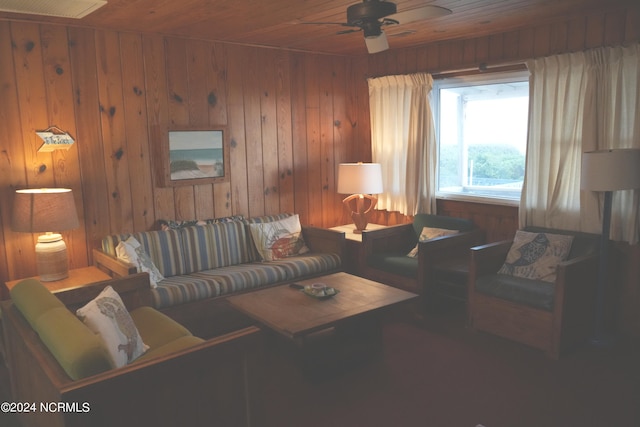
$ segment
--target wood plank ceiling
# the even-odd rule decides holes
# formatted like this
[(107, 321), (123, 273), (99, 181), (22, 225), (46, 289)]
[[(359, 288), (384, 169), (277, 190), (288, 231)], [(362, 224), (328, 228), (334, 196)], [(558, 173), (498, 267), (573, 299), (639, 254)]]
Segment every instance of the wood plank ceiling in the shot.
[[(231, 43), (343, 55), (363, 55), (367, 53), (361, 32), (346, 34), (335, 34), (346, 28), (339, 25), (307, 25), (308, 22), (346, 22), (346, 8), (356, 0), (162, 0), (108, 0), (108, 4), (81, 19), (69, 19), (0, 12), (0, 18), (22, 19), (148, 33), (155, 33)], [(637, 0), (395, 0), (399, 12), (430, 5), (445, 7), (453, 11), (450, 15), (385, 28), (391, 49), (406, 48), (439, 41), (481, 36), (564, 20), (572, 16), (603, 12), (634, 4)]]

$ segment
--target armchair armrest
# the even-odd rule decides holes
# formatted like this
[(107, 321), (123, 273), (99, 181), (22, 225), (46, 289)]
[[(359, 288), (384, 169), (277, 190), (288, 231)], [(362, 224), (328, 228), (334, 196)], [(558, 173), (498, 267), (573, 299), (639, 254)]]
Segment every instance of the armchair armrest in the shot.
[(444, 260), (445, 261), (452, 258), (464, 258), (469, 256), (469, 249), (478, 245), (484, 243), (485, 235), (484, 231), (477, 229), (467, 232), (462, 232), (446, 236), (439, 237), (418, 243), (418, 252), (419, 264), (422, 266), (432, 265)]
[(92, 252), (94, 265), (101, 270), (115, 278), (122, 277), (137, 273), (137, 269), (135, 265), (125, 262), (106, 253), (101, 250), (94, 248)]
[(308, 226), (302, 226), (302, 233), (306, 244), (312, 252), (323, 253), (338, 253), (343, 260), (346, 246), (345, 239), (345, 233), (343, 232), (318, 227)]
[(510, 248), (512, 244), (512, 240), (506, 240), (478, 246), (470, 248), (471, 259), (470, 257), (469, 277), (470, 283), (474, 283), (476, 278), (481, 275), (486, 274), (496, 273), (503, 264)]
[(409, 252), (417, 240), (411, 223), (390, 226), (383, 228), (369, 231), (365, 230), (362, 234), (362, 241), (365, 258), (374, 253), (383, 252)]
[(573, 258), (558, 264), (556, 272), (556, 281), (554, 289), (554, 325), (553, 332), (554, 354), (560, 354), (567, 348), (585, 340), (593, 332), (592, 328), (594, 323), (597, 279), (598, 273), (598, 254)]

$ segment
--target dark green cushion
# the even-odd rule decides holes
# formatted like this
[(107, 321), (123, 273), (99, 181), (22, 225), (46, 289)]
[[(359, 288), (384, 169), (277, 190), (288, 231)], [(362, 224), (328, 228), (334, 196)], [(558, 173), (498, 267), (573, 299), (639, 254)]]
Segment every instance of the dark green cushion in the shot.
[(552, 311), (554, 304), (554, 284), (549, 282), (524, 278), (502, 274), (495, 274), (480, 277), (476, 279), (476, 291), (520, 304), (548, 311)]
[(407, 277), (416, 278), (418, 269), (418, 258), (409, 257), (402, 253), (374, 253), (367, 260), (369, 265), (378, 269)]

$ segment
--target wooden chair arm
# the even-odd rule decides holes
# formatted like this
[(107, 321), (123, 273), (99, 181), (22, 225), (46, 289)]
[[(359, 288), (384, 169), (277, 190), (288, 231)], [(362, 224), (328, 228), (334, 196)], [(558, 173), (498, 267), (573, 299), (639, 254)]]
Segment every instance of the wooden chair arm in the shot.
[(94, 248), (92, 251), (94, 265), (101, 270), (115, 278), (122, 277), (137, 273), (137, 269), (135, 265), (123, 261), (106, 253), (99, 249)]
[(98, 296), (106, 286), (111, 286), (120, 296), (129, 311), (141, 306), (151, 306), (152, 302), (151, 289), (149, 275), (146, 273), (136, 273), (125, 277), (98, 282), (88, 285), (62, 291), (56, 293), (56, 297), (62, 301), (74, 313), (76, 309), (81, 307), (91, 300)]
[(340, 231), (310, 226), (302, 226), (303, 237), (307, 245), (312, 252), (321, 253), (338, 253), (344, 260), (344, 256), (346, 248), (345, 233)]
[(455, 257), (457, 258), (469, 256), (469, 249), (478, 245), (484, 243), (485, 237), (484, 231), (478, 229), (467, 232), (463, 232), (441, 237), (418, 243), (418, 249), (419, 265), (435, 264), (440, 261)]
[(362, 234), (362, 243), (365, 256), (368, 256), (374, 253), (383, 252), (409, 252), (410, 246), (416, 239), (412, 224), (409, 223), (390, 226), (383, 228), (369, 231), (365, 230)]
[(503, 241), (495, 242), (470, 248), (470, 256), (469, 279), (470, 283), (475, 283), (475, 279), (481, 275), (495, 273), (500, 269), (504, 262), (513, 242), (510, 240), (505, 240)]

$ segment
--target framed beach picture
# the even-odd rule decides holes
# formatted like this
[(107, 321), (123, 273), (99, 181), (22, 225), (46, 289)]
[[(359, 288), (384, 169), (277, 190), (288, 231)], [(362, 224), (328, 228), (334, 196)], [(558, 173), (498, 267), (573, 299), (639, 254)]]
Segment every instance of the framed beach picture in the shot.
[(195, 185), (205, 183), (225, 182), (229, 180), (228, 145), (226, 141), (225, 129), (220, 128), (213, 130), (199, 130), (195, 129), (179, 130), (169, 130), (168, 135), (168, 154), (165, 163), (166, 170), (164, 174), (168, 185)]

